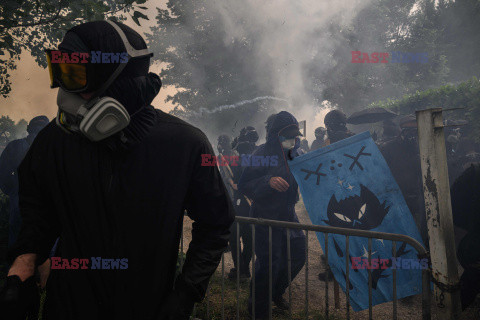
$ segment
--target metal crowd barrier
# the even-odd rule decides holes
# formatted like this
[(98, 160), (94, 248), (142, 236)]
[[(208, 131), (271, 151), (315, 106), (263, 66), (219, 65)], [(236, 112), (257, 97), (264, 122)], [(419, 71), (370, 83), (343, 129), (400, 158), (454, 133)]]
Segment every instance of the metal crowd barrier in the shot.
[[(240, 261), (240, 236), (239, 227), (240, 223), (250, 224), (252, 229), (252, 272), (251, 276), (252, 286), (252, 319), (255, 319), (255, 225), (261, 225), (268, 226), (269, 234), (269, 301), (272, 301), (272, 227), (283, 228), (287, 229), (287, 257), (288, 263), (287, 270), (288, 276), (289, 316), (292, 317), (291, 302), (292, 298), (291, 285), (291, 262), (290, 239), (290, 229), (300, 229), (306, 232), (305, 261), (305, 319), (309, 319), (308, 278), (309, 267), (308, 260), (308, 249), (309, 231), (325, 233), (325, 257), (328, 272), (328, 234), (346, 235), (346, 252), (345, 256), (349, 258), (349, 240), (351, 236), (355, 236), (368, 238), (368, 261), (371, 266), (372, 244), (372, 239), (380, 239), (393, 241), (392, 256), (396, 257), (396, 242), (404, 242), (412, 246), (417, 251), (419, 258), (427, 258), (427, 251), (417, 240), (405, 235), (335, 227), (303, 224), (290, 222), (244, 217), (236, 217), (235, 222), (237, 230), (237, 261)], [(430, 269), (422, 269), (422, 320), (431, 320)], [(346, 320), (350, 320), (349, 285), (350, 263), (346, 257)], [(225, 319), (225, 306), (224, 302), (225, 286), (225, 264), (224, 257), (222, 254), (221, 267), (222, 287), (221, 292), (222, 320)], [(396, 269), (392, 269), (393, 291), (393, 320), (397, 320), (397, 289)], [(237, 268), (236, 285), (237, 304), (236, 309), (236, 320), (240, 319), (240, 268)], [(373, 319), (372, 300), (372, 271), (368, 268), (369, 319)], [(326, 271), (325, 288), (325, 317), (329, 320), (329, 275)], [(210, 287), (205, 295), (207, 319), (210, 319)], [(272, 304), (269, 302), (268, 318), (272, 320)], [(182, 233), (181, 246), (183, 253), (183, 235)], [(195, 310), (192, 318), (195, 318)], [(183, 261), (179, 264), (183, 266)]]

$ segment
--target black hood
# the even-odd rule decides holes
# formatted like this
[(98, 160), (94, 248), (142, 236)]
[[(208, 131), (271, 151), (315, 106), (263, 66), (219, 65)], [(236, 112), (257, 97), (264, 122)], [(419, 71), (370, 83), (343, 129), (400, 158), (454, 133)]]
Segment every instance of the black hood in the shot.
[(267, 135), (267, 144), (274, 142), (278, 143), (279, 141), (278, 139), (280, 131), (287, 129), (294, 128), (298, 129), (298, 122), (294, 116), (290, 113), (286, 111), (280, 111), (275, 117), (271, 124), (268, 128)]
[[(298, 122), (294, 116), (290, 113), (286, 111), (282, 111), (275, 115), (275, 116), (269, 125), (268, 124), (267, 137), (265, 147), (266, 154), (271, 155), (278, 155), (285, 159), (284, 156), (284, 151), (281, 143), (279, 137), (282, 132), (289, 131), (294, 133), (300, 135), (299, 129)], [(299, 141), (297, 141), (295, 147), (290, 151), (292, 155), (296, 153), (299, 147)], [(287, 165), (286, 160), (285, 161), (285, 165)]]
[[(99, 96), (108, 96), (114, 98), (124, 105), (128, 112), (132, 114), (151, 103), (160, 90), (161, 84), (160, 78), (153, 73), (149, 73), (150, 56), (130, 59), (126, 67), (108, 89)], [(74, 27), (68, 31), (59, 47), (59, 50), (69, 52), (82, 52), (99, 51), (107, 53), (110, 52), (126, 52), (125, 47), (119, 35), (113, 27), (105, 21), (96, 21), (82, 24)], [(99, 63), (94, 65), (96, 77), (95, 82), (96, 86), (103, 84), (118, 67), (119, 63)], [(117, 23), (125, 34), (129, 42), (134, 48), (139, 50), (147, 48), (145, 41), (137, 32), (121, 23)]]

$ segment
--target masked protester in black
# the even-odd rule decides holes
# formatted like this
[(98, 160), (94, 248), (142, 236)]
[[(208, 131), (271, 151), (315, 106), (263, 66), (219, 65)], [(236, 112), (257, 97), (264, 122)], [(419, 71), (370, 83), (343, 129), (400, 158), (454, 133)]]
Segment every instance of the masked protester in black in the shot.
[(451, 189), (451, 197), (453, 220), (455, 226), (462, 229), (467, 232), (458, 245), (457, 254), (458, 259), (464, 270), (460, 280), (461, 286), (461, 294), (462, 308), (465, 309), (474, 302), (475, 298), (480, 292), (480, 199), (479, 195), (480, 185), (480, 164), (477, 163), (466, 169), (454, 183)]
[(313, 151), (321, 148), (325, 146), (325, 136), (327, 132), (327, 131), (325, 128), (321, 127), (317, 127), (315, 130), (315, 139), (312, 143), (310, 150), (311, 151)]
[[(253, 200), (250, 212), (251, 217), (294, 222), (299, 222), (295, 210), (295, 204), (299, 199), (298, 186), (288, 167), (287, 158), (296, 153), (299, 147), (299, 138), (300, 134), (297, 121), (294, 116), (286, 111), (282, 111), (267, 121), (267, 140), (265, 144), (259, 146), (253, 154), (257, 156), (278, 156), (278, 166), (260, 167), (246, 167), (239, 182), (239, 190)], [(256, 226), (256, 233), (255, 250), (257, 257), (255, 268), (255, 312), (257, 318), (266, 317), (270, 301), (268, 301), (268, 243), (268, 226)], [(272, 228), (272, 256), (273, 302), (281, 309), (288, 310), (288, 305), (282, 296), (288, 286), (287, 241), (286, 229)], [(305, 236), (302, 230), (290, 230), (291, 242), (291, 279), (294, 279), (305, 263)], [(252, 301), (250, 296), (249, 306), (251, 312)]]
[(17, 170), (20, 164), (37, 135), (49, 122), (48, 118), (45, 116), (37, 116), (30, 121), (27, 128), (28, 136), (24, 138), (15, 140), (9, 143), (0, 157), (0, 188), (5, 194), (9, 196), (9, 234), (8, 243), (11, 247), (16, 240), (20, 231), (21, 219), (19, 211), (18, 196), (18, 172)]
[[(101, 95), (115, 98), (130, 113), (130, 123), (118, 133), (94, 143), (78, 132), (68, 134), (53, 122), (40, 132), (19, 169), (20, 193), (20, 209), (23, 221), (21, 232), (17, 242), (10, 252), (10, 258), (16, 260), (9, 272), (9, 280), (19, 276), (23, 280), (28, 278), (35, 263), (44, 260), (57, 237), (59, 238), (57, 255), (70, 261), (74, 269), (53, 269), (47, 284), (47, 298), (45, 304), (44, 319), (136, 319), (173, 320), (189, 318), (195, 302), (202, 301), (209, 279), (217, 267), (223, 251), (227, 247), (230, 226), (234, 218), (232, 206), (217, 168), (210, 166), (201, 166), (201, 154), (213, 154), (212, 148), (205, 135), (198, 129), (181, 120), (153, 108), (150, 104), (159, 91), (161, 84), (159, 77), (149, 72), (149, 57), (131, 58), (121, 73)], [(67, 33), (59, 49), (68, 52), (124, 52), (127, 46), (116, 28), (104, 20), (75, 26)], [(181, 275), (175, 280), (176, 264), (185, 208), (194, 221), (191, 240)], [(146, 49), (145, 41), (133, 29), (117, 23), (133, 48)], [(90, 66), (100, 69), (101, 84), (117, 68), (118, 63), (102, 63)], [(93, 268), (93, 257), (104, 259), (124, 259), (123, 268), (103, 262), (100, 270)], [(7, 286), (0, 298), (2, 311), (13, 305), (4, 298), (13, 290)], [(74, 258), (90, 259), (86, 269), (75, 267)], [(90, 95), (78, 94), (85, 100)]]
[(347, 118), (343, 112), (339, 110), (333, 110), (325, 115), (324, 121), (327, 131), (328, 138), (325, 145), (328, 145), (339, 141), (355, 135), (351, 132), (350, 132), (346, 126)]
[[(19, 190), (18, 173), (18, 167), (24, 158), (37, 135), (49, 122), (47, 116), (37, 116), (30, 121), (27, 127), (28, 136), (24, 138), (15, 140), (9, 143), (0, 157), (0, 188), (5, 194), (9, 196), (9, 228), (8, 243), (9, 247), (13, 246), (20, 232), (21, 220), (18, 194)], [(36, 280), (32, 277), (23, 283), (16, 277), (11, 277), (7, 286), (19, 289), (10, 293), (13, 300), (20, 294), (20, 289), (25, 299), (15, 302), (14, 308), (24, 310), (27, 315), (34, 317), (38, 313), (39, 305), (39, 298), (36, 284)], [(3, 308), (0, 308), (0, 316), (2, 313)], [(44, 266), (49, 267), (48, 262)], [(0, 257), (2, 261), (5, 257)]]
[[(236, 189), (234, 200), (235, 211), (237, 216), (248, 217), (251, 205), (251, 201), (243, 194), (237, 188), (241, 176), (245, 168), (242, 164), (242, 157), (250, 156), (256, 148), (256, 143), (259, 137), (254, 127), (248, 126), (241, 129), (240, 134), (235, 140), (235, 150), (239, 157), (238, 166), (231, 166), (234, 176), (234, 182)], [(234, 280), (237, 276), (237, 270), (239, 267), (239, 276), (242, 278), (250, 278), (250, 272), (249, 266), (252, 255), (252, 243), (251, 226), (246, 224), (239, 224), (238, 228), (239, 232), (237, 234), (237, 225), (233, 224), (231, 228), (230, 245), (233, 263), (235, 267), (231, 269), (228, 275), (229, 279)], [(244, 246), (237, 246), (237, 235), (240, 241)], [(239, 259), (236, 258), (238, 254)]]
[(380, 143), (379, 148), (387, 163), (400, 189), (408, 207), (415, 221), (424, 242), (428, 247), (428, 240), (423, 192), (422, 176), (421, 171), (419, 149), (417, 139), (417, 130), (415, 117), (411, 116), (406, 116), (400, 120), (401, 133), (397, 137), (384, 143)]

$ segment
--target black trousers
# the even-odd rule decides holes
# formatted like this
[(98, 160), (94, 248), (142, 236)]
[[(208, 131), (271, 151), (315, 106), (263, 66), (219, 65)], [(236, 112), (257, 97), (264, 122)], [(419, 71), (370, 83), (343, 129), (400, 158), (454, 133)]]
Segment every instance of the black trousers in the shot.
[[(252, 256), (252, 237), (251, 224), (239, 223), (239, 235), (238, 233), (240, 247), (237, 246), (237, 224), (235, 221), (230, 228), (230, 245), (233, 262), (235, 268), (240, 268), (240, 272), (245, 274), (249, 273), (249, 266)], [(250, 208), (248, 204), (245, 199), (241, 199), (240, 205), (235, 207), (237, 215), (240, 216), (248, 216)], [(240, 261), (237, 261), (237, 251), (241, 251), (239, 253)]]
[[(255, 246), (257, 259), (255, 266), (255, 314), (259, 317), (263, 317), (267, 315), (270, 301), (268, 301), (269, 293), (269, 282), (268, 227), (262, 226), (256, 226), (256, 237)], [(285, 230), (278, 228), (272, 228), (272, 299), (274, 300), (281, 297), (285, 292), (288, 287), (288, 270), (287, 239)], [(305, 264), (305, 237), (303, 233), (296, 233), (295, 236), (290, 235), (291, 274), (292, 282)], [(249, 310), (252, 311), (252, 292), (251, 290), (249, 301)]]

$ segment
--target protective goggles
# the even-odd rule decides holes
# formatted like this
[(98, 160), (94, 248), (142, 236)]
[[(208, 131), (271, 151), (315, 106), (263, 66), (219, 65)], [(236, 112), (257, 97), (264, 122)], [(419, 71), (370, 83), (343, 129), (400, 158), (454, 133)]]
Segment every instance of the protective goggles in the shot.
[(87, 91), (90, 83), (89, 78), (92, 72), (90, 63), (73, 63), (53, 62), (52, 52), (60, 52), (56, 50), (45, 50), (50, 78), (50, 84), (51, 88), (61, 87), (68, 92), (83, 92)]
[[(103, 92), (119, 75), (126, 66), (128, 62), (120, 63), (118, 67), (105, 83), (96, 91), (94, 87), (94, 78), (95, 80), (94, 69), (95, 69), (90, 61), (86, 63), (57, 63), (53, 63), (52, 54), (55, 50), (46, 50), (47, 60), (51, 83), (51, 88), (62, 87), (65, 91), (75, 93), (95, 91), (99, 94)], [(153, 54), (146, 49), (137, 50), (130, 45), (125, 34), (117, 24), (109, 20), (105, 21), (110, 24), (118, 33), (125, 47), (128, 57), (128, 61), (133, 58), (148, 56), (153, 56)]]

